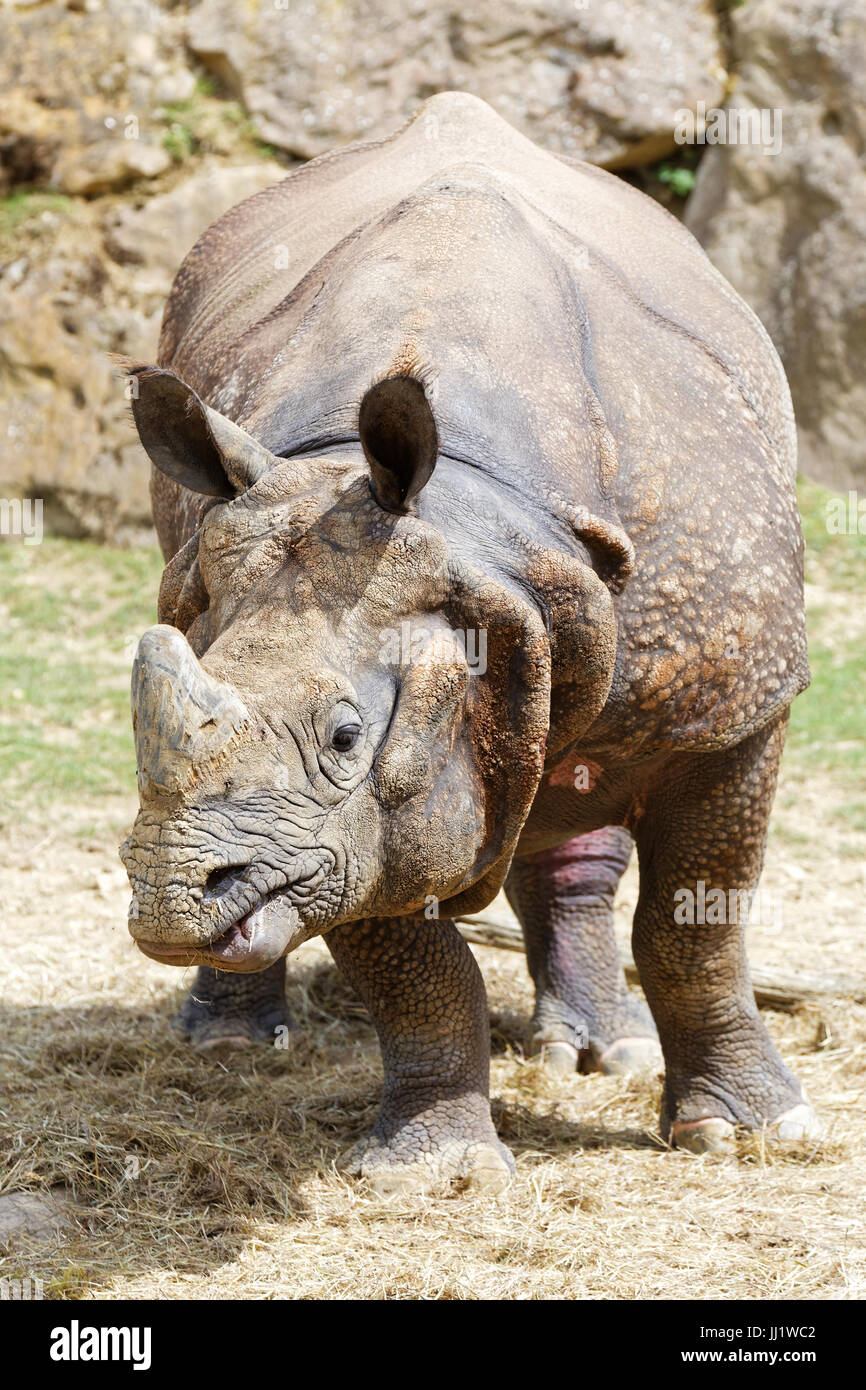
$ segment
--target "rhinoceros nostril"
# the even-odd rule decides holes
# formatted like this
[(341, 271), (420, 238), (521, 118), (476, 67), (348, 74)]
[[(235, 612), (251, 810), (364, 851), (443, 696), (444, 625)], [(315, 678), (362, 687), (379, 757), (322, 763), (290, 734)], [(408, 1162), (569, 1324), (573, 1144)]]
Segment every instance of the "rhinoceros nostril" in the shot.
[(206, 879), (204, 895), (206, 900), (210, 900), (224, 896), (240, 881), (245, 865), (235, 865), (233, 866), (226, 866), (213, 870)]

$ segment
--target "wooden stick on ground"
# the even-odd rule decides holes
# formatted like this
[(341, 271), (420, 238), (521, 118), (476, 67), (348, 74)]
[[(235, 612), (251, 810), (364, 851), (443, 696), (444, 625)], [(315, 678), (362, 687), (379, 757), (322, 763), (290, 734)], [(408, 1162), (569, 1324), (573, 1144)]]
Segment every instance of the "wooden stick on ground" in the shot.
[[(833, 997), (866, 1004), (866, 981), (850, 976), (836, 976), (807, 971), (787, 972), (754, 967), (751, 972), (756, 1002), (759, 1007), (792, 1012), (806, 1003)], [(477, 916), (457, 919), (458, 927), (465, 940), (473, 944), (520, 952), (525, 950), (520, 927), (489, 911)], [(630, 984), (639, 984), (637, 968), (631, 957), (624, 959), (626, 977)]]

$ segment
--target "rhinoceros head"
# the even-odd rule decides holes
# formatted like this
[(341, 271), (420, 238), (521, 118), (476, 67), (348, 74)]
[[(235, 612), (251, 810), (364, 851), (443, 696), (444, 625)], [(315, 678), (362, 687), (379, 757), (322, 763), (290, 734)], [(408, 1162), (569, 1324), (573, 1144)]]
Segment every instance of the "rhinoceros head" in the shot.
[(436, 425), (422, 383), (396, 376), (371, 388), (360, 405), (359, 441), (322, 457), (277, 458), (168, 371), (141, 371), (134, 415), (143, 441), (158, 470), (213, 500), (197, 533), (166, 570), (159, 607), (162, 623), (143, 634), (131, 686), (141, 809), (122, 854), (134, 891), (129, 930), (145, 952), (167, 962), (258, 970), (312, 935), (365, 916), (454, 915), (483, 907), (499, 889), (541, 776), (550, 710), (551, 634), (539, 609), (518, 589), (490, 579), (452, 553), (441, 530), (415, 514), (415, 502), (438, 458)]

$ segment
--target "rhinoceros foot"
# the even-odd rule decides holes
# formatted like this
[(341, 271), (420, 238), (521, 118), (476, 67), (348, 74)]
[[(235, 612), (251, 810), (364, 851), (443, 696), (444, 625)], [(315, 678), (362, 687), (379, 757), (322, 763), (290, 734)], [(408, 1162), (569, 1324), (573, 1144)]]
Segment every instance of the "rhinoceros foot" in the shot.
[(693, 1057), (670, 1055), (662, 1100), (661, 1133), (671, 1145), (698, 1153), (731, 1153), (736, 1151), (738, 1131), (763, 1135), (767, 1143), (774, 1145), (816, 1138), (821, 1131), (818, 1119), (801, 1085), (777, 1055), (756, 1014), (750, 1011), (727, 1036), (721, 1033), (709, 1038), (705, 1031), (687, 1040), (681, 1031), (680, 1043), (689, 1042)]
[(598, 1072), (607, 1075), (631, 1075), (662, 1069), (664, 1065), (661, 1048), (650, 1012), (642, 999), (625, 989), (620, 999), (610, 1006), (599, 1005), (594, 1008), (592, 1025), (548, 1021), (546, 1026), (538, 1027), (538, 1013), (543, 1014), (547, 1000), (542, 996), (536, 1011), (536, 1029), (530, 1041), (529, 1053), (540, 1056), (545, 1067), (561, 1075)]
[(638, 1075), (663, 1068), (663, 1058), (660, 1045), (656, 1038), (626, 1036), (618, 1039), (602, 1049), (579, 1049), (569, 1042), (536, 1040), (535, 1051), (540, 1054), (543, 1066), (552, 1072), (561, 1075), (568, 1075), (577, 1071), (583, 1073), (599, 1072), (605, 1075), (623, 1076)]
[(280, 959), (265, 971), (253, 974), (227, 974), (208, 967), (200, 967), (193, 986), (174, 1022), (192, 1045), (201, 1050), (266, 1043), (283, 1046), (296, 1027), (287, 1008), (285, 997), (285, 959)]
[[(719, 1117), (707, 1117), (700, 1120), (677, 1122), (671, 1126), (670, 1141), (673, 1146), (699, 1154), (733, 1154), (737, 1147), (737, 1131), (734, 1123)], [(774, 1145), (796, 1142), (819, 1137), (822, 1128), (815, 1112), (809, 1102), (804, 1100), (766, 1123), (763, 1131), (767, 1141)]]
[(454, 1186), (472, 1191), (502, 1191), (511, 1183), (514, 1173), (514, 1161), (510, 1151), (494, 1136), (479, 1140), (454, 1138), (438, 1141), (434, 1147), (428, 1147), (431, 1138), (412, 1125), (388, 1143), (374, 1133), (356, 1144), (341, 1158), (339, 1166), (346, 1174), (361, 1179), (376, 1195), (385, 1196), (439, 1191)]
[(633, 1075), (662, 1069), (664, 1064), (660, 1043), (656, 1037), (646, 1036), (627, 1036), (617, 1039), (597, 1055), (591, 1054), (591, 1063), (585, 1063), (581, 1070), (596, 1070), (607, 1075)]

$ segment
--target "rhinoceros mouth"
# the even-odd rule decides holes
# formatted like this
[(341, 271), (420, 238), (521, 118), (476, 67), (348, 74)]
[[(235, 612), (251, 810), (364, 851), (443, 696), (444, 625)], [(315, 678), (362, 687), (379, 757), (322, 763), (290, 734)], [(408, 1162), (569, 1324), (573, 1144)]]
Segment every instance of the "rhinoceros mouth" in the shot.
[(253, 972), (265, 969), (307, 937), (299, 912), (283, 891), (268, 895), (242, 917), (233, 922), (211, 941), (200, 945), (183, 945), (137, 939), (138, 948), (151, 959), (176, 966), (205, 965), (236, 972)]
[(255, 896), (250, 906), (251, 886), (234, 871), (227, 871), (212, 890), (206, 890), (203, 902), (212, 903), (219, 901), (223, 909), (217, 931), (210, 941), (199, 943), (171, 943), (138, 937), (135, 942), (144, 955), (161, 963), (183, 967), (206, 965), (233, 972), (253, 972), (265, 969), (314, 934), (317, 928), (305, 926), (294, 899), (306, 899), (327, 874), (326, 865), (319, 864), (313, 872), (284, 881), (280, 886)]

